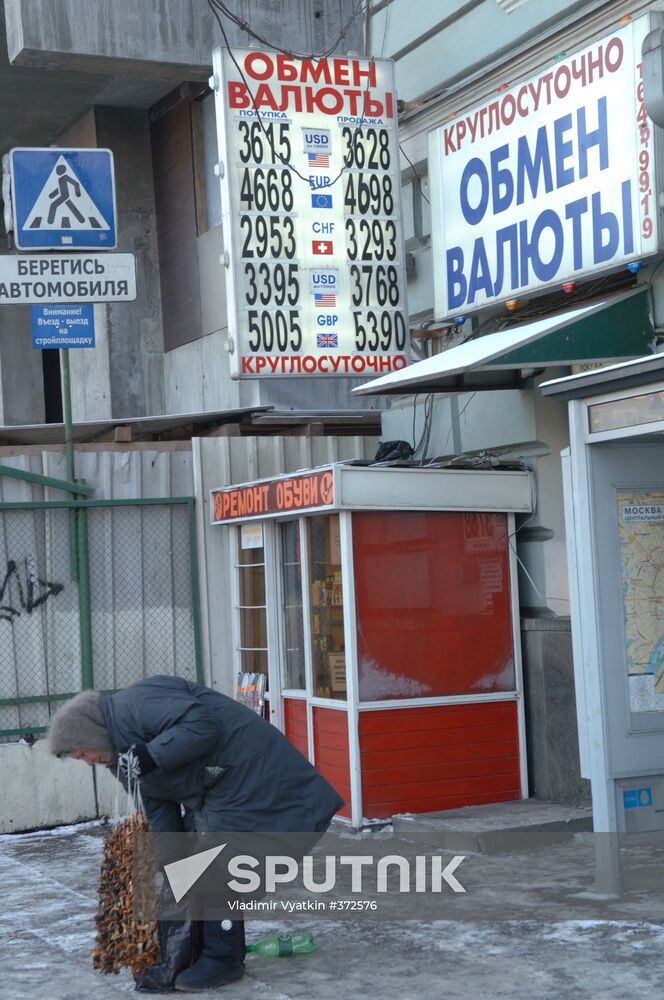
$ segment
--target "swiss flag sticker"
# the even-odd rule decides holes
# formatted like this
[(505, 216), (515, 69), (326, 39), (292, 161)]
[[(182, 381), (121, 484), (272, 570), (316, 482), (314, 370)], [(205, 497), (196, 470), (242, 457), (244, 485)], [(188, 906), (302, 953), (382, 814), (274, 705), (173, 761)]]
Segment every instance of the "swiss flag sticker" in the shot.
[(333, 241), (318, 240), (312, 242), (312, 250), (314, 255), (333, 255)]

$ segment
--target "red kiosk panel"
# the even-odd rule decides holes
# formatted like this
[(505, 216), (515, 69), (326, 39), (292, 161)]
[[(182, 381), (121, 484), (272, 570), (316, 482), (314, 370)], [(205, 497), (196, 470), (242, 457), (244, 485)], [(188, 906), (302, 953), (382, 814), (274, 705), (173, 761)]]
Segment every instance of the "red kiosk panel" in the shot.
[(306, 701), (300, 699), (284, 698), (284, 727), (286, 736), (304, 756), (308, 758), (308, 735)]
[(381, 818), (404, 812), (417, 813), (519, 799), (521, 795), (517, 702), (484, 703), (360, 712), (359, 725), (363, 812), (367, 818)]
[(351, 799), (348, 733), (348, 716), (345, 710), (328, 709), (315, 706), (313, 710), (314, 748), (315, 766), (320, 772), (334, 787), (346, 804), (340, 811), (341, 816), (351, 816)]

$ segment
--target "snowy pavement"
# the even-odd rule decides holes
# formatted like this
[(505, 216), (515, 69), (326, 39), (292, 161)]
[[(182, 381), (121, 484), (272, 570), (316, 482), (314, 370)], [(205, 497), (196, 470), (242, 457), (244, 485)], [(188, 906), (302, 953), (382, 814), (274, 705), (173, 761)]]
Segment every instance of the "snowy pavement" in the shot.
[[(197, 996), (230, 1000), (356, 1000), (440, 1000), (502, 1000), (624, 1000), (664, 995), (664, 923), (652, 921), (648, 900), (637, 893), (626, 911), (630, 920), (494, 920), (377, 922), (316, 920), (309, 923), (301, 914), (296, 922), (248, 922), (249, 940), (275, 929), (311, 928), (318, 948), (313, 954), (287, 959), (267, 959), (248, 955), (246, 977), (240, 983)], [(95, 894), (104, 828), (93, 823), (41, 833), (0, 837), (0, 874), (3, 889), (0, 916), (0, 1000), (115, 1000), (134, 991), (130, 974), (104, 977), (93, 971), (89, 956), (94, 934)], [(515, 879), (524, 866), (522, 857), (501, 860), (503, 871), (512, 866)], [(548, 851), (552, 872), (556, 867), (555, 851)]]

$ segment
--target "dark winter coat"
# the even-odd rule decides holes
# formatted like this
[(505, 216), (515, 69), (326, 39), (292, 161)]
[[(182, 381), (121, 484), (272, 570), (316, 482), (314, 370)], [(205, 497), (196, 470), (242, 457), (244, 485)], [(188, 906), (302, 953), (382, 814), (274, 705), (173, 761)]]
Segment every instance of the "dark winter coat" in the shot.
[(140, 788), (150, 825), (155, 832), (176, 832), (183, 829), (180, 804), (191, 811), (197, 831), (323, 831), (343, 802), (333, 788), (275, 727), (241, 704), (202, 685), (169, 676), (157, 676), (136, 683), (111, 696), (101, 696), (100, 704), (116, 754), (126, 751), (132, 744), (143, 743), (158, 766), (140, 779)]

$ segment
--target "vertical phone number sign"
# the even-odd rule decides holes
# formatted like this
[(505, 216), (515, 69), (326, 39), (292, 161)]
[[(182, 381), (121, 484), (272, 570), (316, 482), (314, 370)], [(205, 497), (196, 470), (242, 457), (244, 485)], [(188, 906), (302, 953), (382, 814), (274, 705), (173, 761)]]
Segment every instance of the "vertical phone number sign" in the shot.
[(216, 49), (213, 58), (220, 165), (232, 376), (236, 378), (299, 376), (365, 376), (398, 370), (408, 363), (408, 327), (400, 198), (400, 171), (392, 62), (357, 58), (297, 59), (267, 51)]

